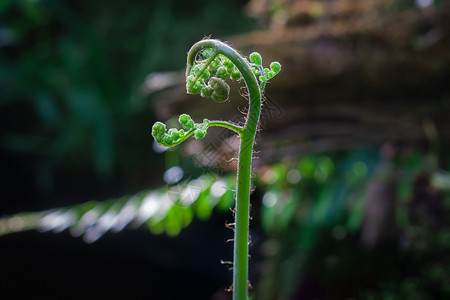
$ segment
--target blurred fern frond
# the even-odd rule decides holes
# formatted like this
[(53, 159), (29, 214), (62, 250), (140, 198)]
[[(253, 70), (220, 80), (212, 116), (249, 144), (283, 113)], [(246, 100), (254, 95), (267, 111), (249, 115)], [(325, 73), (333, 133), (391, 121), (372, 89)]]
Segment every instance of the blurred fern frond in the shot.
[(81, 236), (85, 242), (90, 243), (95, 242), (107, 232), (119, 232), (125, 228), (137, 228), (141, 226), (147, 226), (150, 231), (155, 234), (166, 233), (171, 236), (176, 236), (182, 229), (190, 224), (194, 217), (204, 219), (210, 216), (214, 208), (225, 210), (232, 205), (234, 198), (234, 193), (227, 189), (227, 185), (232, 184), (234, 179), (230, 176), (221, 178), (213, 175), (203, 175), (196, 179), (173, 186), (166, 186), (158, 189), (143, 191), (131, 196), (125, 196), (119, 199), (112, 199), (104, 201), (91, 201), (84, 203), (37, 212), (26, 212), (0, 218), (0, 236), (28, 230), (51, 231), (56, 233), (68, 230), (72, 235), (77, 237)]

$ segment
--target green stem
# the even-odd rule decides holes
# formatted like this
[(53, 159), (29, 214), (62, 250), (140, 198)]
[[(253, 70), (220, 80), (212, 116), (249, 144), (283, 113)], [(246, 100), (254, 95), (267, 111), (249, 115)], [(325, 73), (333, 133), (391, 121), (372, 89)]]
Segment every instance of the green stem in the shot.
[(243, 57), (235, 50), (226, 44), (216, 40), (202, 40), (192, 46), (188, 53), (187, 64), (187, 75), (194, 65), (197, 54), (204, 49), (209, 48), (215, 49), (215, 53), (224, 55), (230, 59), (239, 70), (246, 84), (249, 95), (249, 110), (246, 119), (246, 123), (239, 131), (241, 139), (239, 154), (239, 159), (237, 179), (237, 189), (235, 223), (235, 234), (233, 274), (233, 300), (246, 300), (248, 296), (248, 250), (250, 193), (252, 161), (252, 156), (255, 136), (260, 116), (261, 106), (261, 91), (257, 80), (250, 67)]
[(234, 131), (240, 135), (242, 135), (243, 131), (243, 127), (238, 126), (225, 121), (221, 121), (213, 120), (215, 121), (210, 121), (208, 128), (212, 126), (214, 126), (223, 127)]
[(239, 158), (237, 182), (237, 195), (235, 213), (235, 223), (234, 256), (234, 265), (233, 284), (234, 290), (233, 299), (247, 299), (248, 291), (248, 256), (249, 214), (250, 195), (252, 154), (253, 148), (253, 139), (249, 136), (242, 136), (239, 154)]

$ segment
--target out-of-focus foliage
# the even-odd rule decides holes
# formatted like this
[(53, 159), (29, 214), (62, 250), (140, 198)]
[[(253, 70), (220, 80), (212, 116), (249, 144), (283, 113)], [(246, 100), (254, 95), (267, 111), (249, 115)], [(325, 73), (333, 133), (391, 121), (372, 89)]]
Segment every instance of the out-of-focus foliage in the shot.
[(77, 1), (31, 0), (11, 1), (5, 0), (0, 5), (0, 147), (8, 153), (29, 154), (36, 156), (36, 176), (37, 183), (45, 186), (50, 184), (52, 173), (55, 167), (74, 169), (93, 168), (99, 175), (109, 175), (119, 166), (132, 169), (150, 154), (148, 133), (154, 118), (147, 99), (142, 96), (139, 88), (147, 74), (161, 70), (178, 70), (185, 65), (186, 51), (193, 42), (212, 32), (218, 36), (245, 31), (252, 27), (251, 20), (243, 16), (238, 1), (215, 2), (201, 1)]
[(365, 292), (360, 293), (363, 298), (369, 300), (380, 299), (385, 300), (410, 299), (414, 300), (425, 299), (448, 299), (450, 296), (450, 260), (448, 254), (450, 251), (450, 233), (448, 220), (450, 216), (449, 211), (450, 207), (447, 203), (443, 217), (447, 219), (445, 227), (437, 229), (423, 223), (407, 227), (402, 241), (406, 249), (400, 252), (396, 258), (397, 262), (397, 266), (387, 266), (391, 271), (385, 278), (381, 278), (379, 282)]
[[(348, 297), (367, 299), (445, 299), (449, 296), (448, 279), (450, 261), (445, 255), (450, 249), (449, 231), (450, 203), (450, 174), (437, 168), (435, 156), (409, 149), (398, 148), (393, 145), (385, 145), (380, 150), (376, 147), (325, 154), (306, 155), (299, 159), (291, 159), (262, 168), (258, 173), (254, 182), (256, 188), (252, 198), (253, 229), (261, 228), (265, 237), (262, 242), (255, 244), (251, 251), (257, 257), (263, 257), (262, 266), (252, 280), (255, 286), (258, 299), (290, 299), (296, 296), (313, 295), (322, 299), (344, 299)], [(92, 202), (36, 213), (25, 213), (4, 218), (0, 222), (0, 233), (5, 234), (31, 229), (59, 232), (67, 229), (75, 236), (83, 235), (85, 242), (94, 242), (107, 232), (117, 232), (126, 227), (133, 228), (143, 225), (155, 234), (165, 233), (174, 237), (196, 217), (203, 219), (210, 218), (213, 208), (226, 212), (233, 206), (235, 177), (230, 175), (224, 177), (208, 174), (196, 179), (127, 197), (100, 202)]]
[(450, 251), (449, 233), (450, 229), (450, 178), (449, 173), (438, 169), (435, 157), (411, 149), (398, 151), (387, 144), (381, 151), (381, 155), (374, 149), (359, 150), (328, 155), (307, 155), (300, 160), (281, 163), (262, 171), (258, 178), (265, 190), (262, 198), (261, 221), (268, 238), (260, 248), (266, 259), (258, 287), (258, 299), (345, 299), (349, 297), (373, 299), (447, 299), (450, 295), (448, 276), (450, 263), (444, 254)]
[(190, 224), (194, 217), (201, 219), (209, 218), (214, 207), (221, 211), (228, 210), (234, 203), (234, 193), (226, 187), (235, 185), (233, 175), (222, 179), (210, 174), (202, 176), (196, 179), (150, 191), (144, 191), (132, 196), (126, 196), (119, 199), (114, 199), (103, 201), (92, 201), (81, 204), (34, 213), (23, 213), (0, 219), (0, 236), (7, 234), (33, 229), (44, 231), (52, 231), (56, 233), (68, 229), (73, 236), (82, 236), (85, 242), (93, 243), (109, 231), (118, 232), (126, 227), (135, 228), (145, 225), (154, 234), (166, 233), (170, 236), (176, 236), (185, 227)]
[[(282, 86), (283, 93), (268, 92), (287, 113), (279, 117), (278, 128), (297, 122), (301, 114), (313, 116), (315, 110), (329, 110), (323, 117), (330, 119), (324, 135), (337, 124), (335, 110), (348, 120), (352, 130), (332, 133), (344, 136), (345, 151), (305, 155), (262, 167), (253, 181), (256, 188), (252, 196), (253, 213), (252, 283), (256, 299), (449, 299), (450, 206), (449, 157), (444, 140), (439, 150), (439, 134), (448, 134), (446, 113), (448, 67), (445, 60), (434, 61), (435, 46), (444, 51), (449, 39), (441, 34), (447, 19), (441, 16), (435, 28), (433, 12), (447, 5), (445, 1), (255, 1), (248, 7), (275, 29), (265, 35), (258, 31), (254, 37), (288, 36), (289, 28), (315, 26), (319, 29), (331, 24), (346, 25), (329, 28), (344, 32), (342, 40), (331, 41), (318, 34), (318, 47), (305, 48), (312, 56), (301, 54), (303, 34), (295, 35), (278, 49), (291, 55), (286, 65), (302, 70), (329, 70), (334, 85), (352, 93), (337, 94), (320, 80), (314, 86), (299, 73), (286, 73), (292, 89)], [(0, 0), (0, 148), (3, 174), (17, 179), (10, 190), (16, 193), (31, 189), (26, 178), (31, 173), (38, 186), (45, 188), (51, 185), (53, 174), (80, 174), (92, 178), (91, 170), (101, 175), (120, 173), (121, 184), (135, 183), (136, 190), (161, 182), (164, 160), (151, 150), (150, 126), (154, 121), (152, 102), (141, 94), (139, 89), (148, 73), (183, 69), (187, 49), (203, 35), (212, 33), (216, 37), (247, 31), (253, 24), (239, 13), (238, 1), (108, 1)], [(234, 177), (206, 175), (197, 179), (112, 200), (89, 202), (70, 206), (45, 204), (56, 209), (1, 217), (0, 235), (31, 229), (59, 232), (66, 230), (92, 243), (106, 233), (141, 226), (156, 234), (165, 233), (174, 237), (195, 218), (209, 218), (214, 208), (226, 212), (233, 204), (233, 192), (222, 187), (234, 188)], [(439, 120), (430, 144), (434, 155), (420, 149), (429, 147), (421, 126), (412, 127), (402, 121), (432, 119), (435, 109)], [(317, 109), (299, 106), (304, 101), (313, 101), (309, 93), (296, 92), (306, 88), (317, 91), (322, 99), (337, 100), (340, 94), (353, 103), (328, 106), (319, 101)], [(294, 141), (313, 144), (314, 127), (288, 127)], [(180, 161), (177, 151), (166, 152), (167, 167), (178, 165), (194, 170), (192, 161)], [(348, 62), (352, 71), (355, 58), (363, 66), (342, 79), (332, 71)], [(389, 146), (359, 149), (360, 145), (381, 143), (397, 139), (408, 145), (403, 148)], [(413, 20), (404, 29), (395, 22), (382, 23), (386, 15), (393, 22), (402, 11)], [(422, 73), (414, 71), (415, 54), (427, 53)], [(277, 132), (274, 144), (290, 150), (288, 136)], [(429, 81), (400, 86), (397, 81), (421, 75)], [(407, 99), (396, 104), (393, 99), (380, 96), (389, 89)], [(410, 113), (411, 103), (442, 101), (437, 107), (417, 106)], [(368, 109), (353, 109), (365, 98), (375, 99)], [(276, 50), (268, 38), (255, 44), (265, 46), (268, 53)], [(77, 191), (71, 186), (63, 191), (74, 198), (86, 191)], [(363, 72), (367, 63), (383, 75), (372, 77), (371, 72)], [(391, 58), (397, 58), (400, 72), (391, 72)], [(384, 56), (364, 56), (370, 50), (379, 50)], [(261, 153), (268, 152), (264, 143), (269, 131), (260, 141)], [(345, 38), (355, 28), (358, 39)], [(364, 24), (373, 29), (372, 33), (354, 24)], [(383, 93), (377, 83), (389, 82)], [(368, 131), (359, 131), (366, 118)], [(300, 147), (289, 155), (304, 152)], [(322, 147), (305, 148), (324, 152)], [(415, 93), (416, 86), (427, 93)], [(371, 11), (371, 5), (383, 8)], [(385, 65), (376, 65), (381, 57)], [(309, 31), (301, 28), (307, 39)], [(388, 118), (383, 128), (383, 116)]]

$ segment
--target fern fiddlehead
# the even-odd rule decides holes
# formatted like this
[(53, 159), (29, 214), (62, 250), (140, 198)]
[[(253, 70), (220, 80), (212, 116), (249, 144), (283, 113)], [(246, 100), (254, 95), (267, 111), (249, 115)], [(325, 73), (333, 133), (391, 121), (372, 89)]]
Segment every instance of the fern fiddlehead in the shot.
[(249, 97), (249, 108), (244, 126), (240, 126), (224, 121), (211, 121), (205, 118), (202, 123), (195, 123), (189, 115), (183, 114), (178, 119), (183, 129), (172, 128), (168, 130), (162, 122), (156, 122), (152, 129), (152, 135), (159, 144), (169, 147), (177, 145), (192, 135), (197, 139), (201, 139), (206, 135), (208, 127), (215, 126), (225, 127), (238, 133), (240, 137), (239, 159), (237, 175), (237, 185), (235, 215), (235, 226), (233, 276), (233, 300), (247, 300), (248, 292), (248, 249), (250, 190), (253, 146), (261, 112), (261, 95), (267, 81), (274, 77), (282, 69), (279, 62), (271, 62), (270, 68), (263, 68), (261, 55), (255, 52), (250, 55), (250, 60), (245, 58), (230, 46), (220, 41), (212, 39), (207, 39), (198, 42), (192, 46), (188, 53), (186, 69), (186, 89), (189, 94), (199, 94), (205, 98), (210, 98), (217, 102), (224, 102), (228, 100), (230, 89), (225, 80), (243, 80), (246, 85)]

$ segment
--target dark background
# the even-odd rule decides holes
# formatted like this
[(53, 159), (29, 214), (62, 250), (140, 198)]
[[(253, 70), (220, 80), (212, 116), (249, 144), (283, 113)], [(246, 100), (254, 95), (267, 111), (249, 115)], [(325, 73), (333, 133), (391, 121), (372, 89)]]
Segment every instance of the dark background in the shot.
[[(187, 142), (176, 150), (156, 153), (150, 132), (152, 124), (187, 112), (194, 118), (241, 120), (246, 104), (232, 84), (231, 101), (221, 106), (185, 93), (183, 72), (189, 46), (208, 35), (230, 42), (245, 55), (260, 50), (265, 66), (276, 59), (282, 63), (282, 72), (267, 85), (262, 129), (257, 140), (258, 157), (254, 162), (255, 190), (252, 196), (252, 234), (250, 277), (253, 299), (449, 299), (450, 201), (449, 149), (450, 125), (450, 9), (446, 1), (359, 1), (343, 0), (321, 1), (96, 1), (10, 0), (0, 3), (0, 162), (1, 178), (0, 225), (0, 299), (50, 298), (199, 299), (230, 299), (231, 270), (219, 260), (232, 260), (232, 232), (223, 225), (234, 218), (227, 205), (194, 218), (179, 232), (171, 227), (177, 215), (168, 213), (162, 221), (163, 233), (150, 222), (136, 228), (128, 227), (117, 233), (109, 232), (91, 244), (65, 230), (59, 233), (41, 231), (36, 222), (28, 226), (31, 230), (12, 230), (16, 216), (36, 216), (50, 209), (70, 207), (81, 217), (86, 211), (82, 204), (110, 208), (115, 202), (126, 203), (146, 189), (167, 192), (171, 186), (163, 180), (165, 170), (175, 165), (182, 166), (186, 182), (210, 173), (233, 182), (235, 146), (226, 134), (212, 130), (202, 143)], [(148, 88), (153, 79), (148, 74), (174, 74), (168, 86)], [(199, 163), (203, 155), (214, 153), (219, 159), (213, 163)], [(201, 199), (213, 199), (208, 186)]]
[[(242, 9), (244, 1), (213, 2), (209, 1), (3, 1), (0, 7), (0, 128), (1, 144), (0, 155), (2, 198), (0, 202), (0, 215), (9, 215), (24, 211), (34, 211), (65, 206), (97, 199), (115, 198), (165, 184), (161, 177), (165, 167), (164, 160), (152, 150), (151, 126), (156, 120), (152, 98), (142, 95), (139, 88), (148, 73), (183, 69), (187, 51), (193, 43), (211, 33), (218, 38), (256, 28), (256, 21), (244, 15)], [(207, 222), (196, 221), (176, 239), (151, 235), (143, 228), (106, 236), (94, 244), (86, 244), (82, 239), (73, 237), (66, 231), (60, 234), (31, 231), (2, 237), (0, 244), (2, 277), (0, 299), (24, 299), (43, 297), (53, 299), (70, 298), (179, 299), (193, 295), (197, 299), (206, 299), (231, 284), (231, 274), (219, 259), (230, 259), (231, 246), (224, 243), (233, 234), (224, 229), (222, 216)]]

